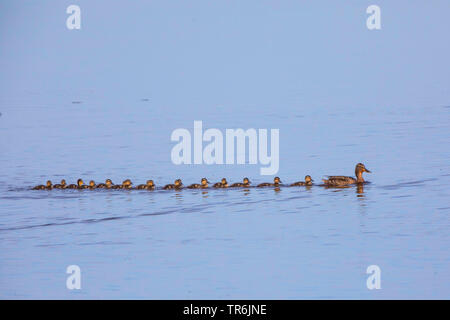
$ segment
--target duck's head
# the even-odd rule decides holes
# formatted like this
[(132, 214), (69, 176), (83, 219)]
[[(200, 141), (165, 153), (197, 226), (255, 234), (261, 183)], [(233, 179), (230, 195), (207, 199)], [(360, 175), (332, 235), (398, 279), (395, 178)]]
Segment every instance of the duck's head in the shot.
[(91, 180), (89, 183), (90, 188), (91, 187), (95, 187), (95, 181)]
[(364, 172), (371, 173), (371, 171), (370, 171), (366, 168), (364, 164), (360, 163), (358, 163), (355, 168), (355, 172), (356, 176), (357, 176), (363, 173)]
[(78, 179), (77, 182), (77, 184), (80, 188), (84, 183), (82, 179)]
[(310, 175), (306, 175), (305, 178), (305, 182), (308, 183), (312, 183), (314, 181), (311, 177)]
[(154, 187), (154, 183), (153, 180), (147, 180), (146, 183), (147, 186), (150, 187)]
[(243, 180), (243, 183), (246, 184), (250, 184), (251, 182), (246, 176)]
[(108, 188), (109, 187), (113, 184), (112, 183), (111, 179), (106, 179), (105, 184)]
[(63, 186), (66, 186), (66, 183), (65, 179), (62, 179), (60, 184)]
[(227, 182), (226, 178), (222, 178), (221, 183), (222, 185), (226, 185), (227, 183)]
[(275, 177), (274, 179), (274, 183), (277, 184), (283, 183), (282, 182), (279, 177)]
[(46, 183), (47, 188), (48, 187), (51, 187), (52, 185), (52, 183), (49, 179)]
[(201, 184), (202, 186), (206, 186), (209, 184), (207, 183), (211, 183), (206, 179), (208, 178), (202, 178), (201, 180)]
[(181, 179), (176, 179), (174, 183), (176, 187), (181, 187), (183, 185)]

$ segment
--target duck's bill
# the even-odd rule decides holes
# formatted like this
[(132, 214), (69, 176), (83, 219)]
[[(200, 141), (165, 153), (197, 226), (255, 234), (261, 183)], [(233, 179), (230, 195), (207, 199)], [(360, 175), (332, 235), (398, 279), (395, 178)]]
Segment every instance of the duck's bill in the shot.
[(368, 173), (371, 173), (371, 171), (367, 169), (364, 170)]

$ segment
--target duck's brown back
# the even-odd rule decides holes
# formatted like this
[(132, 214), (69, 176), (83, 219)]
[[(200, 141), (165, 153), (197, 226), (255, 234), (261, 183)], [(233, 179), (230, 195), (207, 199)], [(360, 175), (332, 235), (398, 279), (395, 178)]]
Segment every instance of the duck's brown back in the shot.
[(346, 176), (329, 176), (328, 179), (323, 179), (324, 184), (334, 186), (339, 186), (351, 184), (356, 183), (356, 179), (352, 177)]

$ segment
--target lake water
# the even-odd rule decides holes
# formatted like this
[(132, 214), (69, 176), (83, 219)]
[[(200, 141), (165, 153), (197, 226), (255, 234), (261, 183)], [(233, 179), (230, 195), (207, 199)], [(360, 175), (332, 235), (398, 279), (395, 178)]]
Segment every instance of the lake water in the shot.
[[(1, 0), (0, 13), (0, 299), (92, 299), (97, 298), (130, 299), (356, 299), (450, 299), (450, 82), (449, 1), (378, 0), (381, 29), (368, 30), (367, 1), (235, 1), (79, 1), (81, 29), (67, 29), (67, 1), (27, 1)], [(254, 185), (274, 179), (260, 174), (261, 165), (173, 165), (171, 134), (177, 128), (193, 129), (195, 119), (203, 121), (203, 129), (280, 129), (279, 176), (285, 184), (301, 180), (309, 173), (319, 185), (324, 175), (354, 175), (355, 164), (362, 161), (371, 172), (363, 188), (328, 189), (318, 186), (303, 188), (157, 191), (119, 190), (68, 190), (34, 191), (29, 188), (46, 181), (75, 183), (77, 179), (120, 182), (128, 178), (138, 185), (152, 178), (159, 187), (181, 177), (185, 185), (199, 182), (203, 176), (215, 183), (225, 176), (232, 183), (249, 176)], [(67, 290), (67, 269), (72, 264), (81, 268), (81, 290)], [(381, 289), (368, 290), (366, 268), (375, 265), (381, 269)]]
[[(79, 104), (68, 101), (52, 101), (35, 104), (35, 96), (2, 104), (0, 121), (0, 182), (0, 298), (59, 298), (68, 299), (91, 298), (209, 299), (390, 298), (450, 298), (450, 266), (449, 226), (450, 220), (450, 150), (448, 146), (449, 106), (377, 108), (326, 107), (308, 108), (294, 105), (278, 108), (243, 105), (209, 108), (205, 106), (170, 109), (139, 97), (125, 101), (101, 101), (84, 97)], [(170, 161), (171, 133), (176, 128), (192, 129), (194, 120), (202, 120), (204, 128), (280, 128), (280, 169), (278, 174), (285, 183), (301, 180), (309, 173), (318, 184), (325, 174), (353, 175), (355, 163), (363, 162), (372, 173), (364, 175), (369, 182), (364, 188), (328, 189), (319, 186), (248, 189), (157, 191), (119, 190), (69, 190), (31, 191), (30, 187), (50, 179), (55, 183), (63, 178), (74, 184), (77, 178), (99, 182), (109, 178), (117, 183), (128, 177), (136, 184), (151, 178), (160, 186), (181, 177), (185, 184), (198, 182), (204, 176), (214, 183), (224, 176), (233, 183), (247, 176), (256, 184), (274, 178), (259, 175), (259, 165), (175, 165)], [(82, 290), (66, 289), (66, 267), (77, 264), (81, 269)], [(377, 264), (381, 270), (381, 290), (368, 290), (366, 268)]]

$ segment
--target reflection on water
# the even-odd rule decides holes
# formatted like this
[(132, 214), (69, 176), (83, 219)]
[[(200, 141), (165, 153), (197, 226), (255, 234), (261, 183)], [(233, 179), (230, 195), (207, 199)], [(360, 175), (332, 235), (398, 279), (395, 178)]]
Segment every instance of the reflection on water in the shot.
[(356, 193), (358, 198), (363, 198), (364, 196), (364, 184), (360, 183), (362, 184), (356, 184)]

